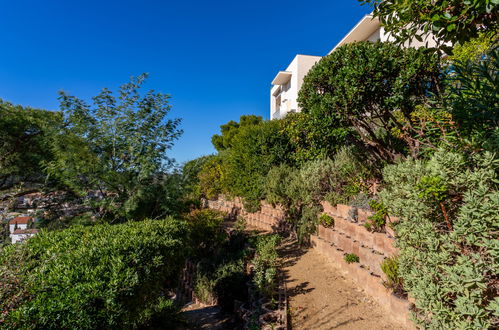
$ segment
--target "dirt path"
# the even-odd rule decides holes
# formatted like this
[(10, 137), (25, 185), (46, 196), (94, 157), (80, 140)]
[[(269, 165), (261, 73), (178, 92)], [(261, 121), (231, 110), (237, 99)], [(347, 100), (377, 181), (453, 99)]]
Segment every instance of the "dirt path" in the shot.
[(183, 315), (188, 323), (183, 329), (188, 330), (198, 329), (215, 330), (235, 330), (241, 328), (233, 319), (230, 315), (224, 314), (219, 306), (204, 306), (195, 304), (191, 304), (183, 308)]
[(356, 287), (354, 283), (343, 276), (339, 270), (324, 257), (312, 249), (305, 250), (301, 249), (294, 242), (286, 241), (282, 248), (283, 269), (286, 278), (288, 290), (292, 329), (404, 329), (400, 325), (392, 322), (384, 314), (381, 307)]

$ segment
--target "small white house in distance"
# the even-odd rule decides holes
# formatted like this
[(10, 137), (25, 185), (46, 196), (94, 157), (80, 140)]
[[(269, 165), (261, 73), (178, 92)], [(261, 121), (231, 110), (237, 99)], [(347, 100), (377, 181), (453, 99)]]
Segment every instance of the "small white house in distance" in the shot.
[(272, 82), (271, 95), (270, 94), (271, 102), (270, 119), (278, 119), (283, 118), (288, 112), (299, 112), (299, 107), (297, 101), (299, 91), (302, 85), (305, 76), (316, 62), (317, 63), (321, 58), (320, 56), (301, 55), (297, 55), (289, 65), (285, 71), (281, 71), (277, 74)]
[(22, 229), (20, 230), (28, 229), (29, 224), (34, 222), (33, 218), (29, 216), (19, 216), (14, 218), (9, 221), (9, 232), (12, 233), (17, 229)]
[(25, 240), (37, 234), (40, 231), (37, 229), (16, 229), (15, 231), (11, 232), (10, 236), (11, 240), (12, 245), (13, 244), (24, 241)]

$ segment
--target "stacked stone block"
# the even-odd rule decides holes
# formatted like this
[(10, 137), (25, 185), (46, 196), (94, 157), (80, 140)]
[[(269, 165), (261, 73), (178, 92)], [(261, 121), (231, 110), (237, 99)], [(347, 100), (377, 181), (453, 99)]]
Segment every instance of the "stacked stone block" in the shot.
[(208, 200), (207, 203), (208, 208), (225, 212), (235, 219), (239, 215), (245, 219), (247, 225), (251, 227), (266, 231), (273, 232), (279, 231), (283, 227), (285, 216), (284, 211), (278, 207), (274, 207), (270, 204), (262, 200), (260, 210), (257, 212), (250, 212), (246, 211), (240, 198), (236, 198), (231, 200), (221, 196), (218, 200)]
[[(354, 210), (348, 206), (339, 204), (334, 207), (326, 202), (322, 202), (324, 213), (334, 218), (334, 226), (329, 228), (319, 225), (317, 235), (311, 235), (311, 245), (319, 252), (325, 256), (358, 285), (362, 289), (376, 300), (387, 312), (393, 318), (409, 328), (415, 328), (409, 317), (411, 303), (407, 300), (396, 297), (382, 284), (386, 278), (381, 269), (381, 263), (387, 258), (398, 254), (398, 250), (394, 245), (394, 239), (389, 233), (371, 233), (365, 229), (364, 224), (372, 213), (364, 210)], [(343, 257), (348, 253), (355, 253), (359, 258), (359, 263), (347, 264)], [(356, 213), (355, 222), (351, 217)]]

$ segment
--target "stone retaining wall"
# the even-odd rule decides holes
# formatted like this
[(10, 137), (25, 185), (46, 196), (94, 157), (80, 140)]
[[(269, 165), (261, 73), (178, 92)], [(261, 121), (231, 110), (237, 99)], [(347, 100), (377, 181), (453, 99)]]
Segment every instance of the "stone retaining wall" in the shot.
[[(402, 299), (395, 296), (383, 284), (385, 276), (381, 269), (381, 263), (387, 258), (398, 254), (398, 250), (394, 245), (394, 237), (388, 233), (374, 233), (367, 231), (363, 224), (372, 213), (367, 211), (360, 210), (344, 205), (331, 206), (328, 202), (322, 202), (324, 213), (334, 218), (334, 225), (330, 228), (319, 225), (317, 235), (311, 235), (311, 246), (325, 256), (358, 285), (362, 289), (380, 304), (392, 318), (409, 328), (415, 328), (409, 317), (411, 304), (407, 299)], [(359, 263), (347, 264), (343, 257), (349, 253), (355, 253), (359, 258)], [(391, 221), (397, 221), (393, 217)]]
[(256, 212), (250, 212), (246, 211), (240, 198), (236, 198), (232, 200), (222, 197), (217, 200), (208, 200), (207, 203), (208, 208), (225, 212), (235, 219), (240, 214), (245, 220), (247, 225), (266, 231), (276, 232), (282, 229), (284, 225), (285, 213), (281, 208), (276, 208), (262, 200), (260, 211)]

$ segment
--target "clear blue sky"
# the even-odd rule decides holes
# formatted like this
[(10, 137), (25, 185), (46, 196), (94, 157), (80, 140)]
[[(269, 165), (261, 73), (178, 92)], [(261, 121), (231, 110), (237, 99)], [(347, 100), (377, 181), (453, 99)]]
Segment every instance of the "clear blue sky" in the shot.
[(219, 1), (113, 0), (87, 1), (17, 0), (0, 2), (0, 98), (18, 104), (52, 110), (58, 110), (57, 92), (61, 89), (86, 100), (105, 87), (115, 89), (133, 75), (148, 72), (150, 76), (145, 88), (172, 94), (173, 116), (183, 118), (182, 127), (185, 132), (169, 155), (181, 162), (215, 152), (210, 142), (211, 136), (219, 131), (219, 126), (244, 114), (257, 114), (269, 119), (269, 93), (270, 83), (277, 72), (284, 69), (296, 54), (325, 55), (370, 9), (353, 0), (289, 0)]

